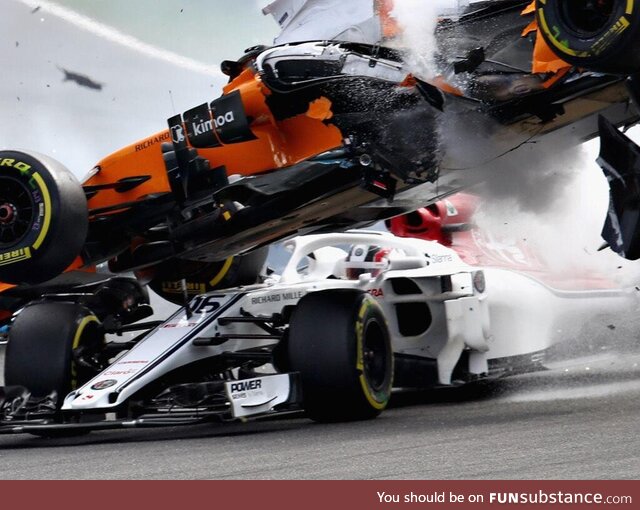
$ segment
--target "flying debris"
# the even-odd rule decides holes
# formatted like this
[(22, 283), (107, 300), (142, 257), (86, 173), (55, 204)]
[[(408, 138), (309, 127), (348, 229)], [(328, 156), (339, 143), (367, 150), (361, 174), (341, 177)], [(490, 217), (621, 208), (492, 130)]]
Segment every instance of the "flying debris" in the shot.
[(41, 6), (39, 6), (35, 7), (35, 8), (31, 10), (31, 14), (34, 14), (38, 12), (41, 8)]
[(65, 74), (63, 81), (72, 81), (80, 86), (88, 88), (95, 90), (102, 90), (103, 84), (94, 81), (90, 78), (88, 76), (73, 72), (67, 70), (59, 67), (59, 69)]

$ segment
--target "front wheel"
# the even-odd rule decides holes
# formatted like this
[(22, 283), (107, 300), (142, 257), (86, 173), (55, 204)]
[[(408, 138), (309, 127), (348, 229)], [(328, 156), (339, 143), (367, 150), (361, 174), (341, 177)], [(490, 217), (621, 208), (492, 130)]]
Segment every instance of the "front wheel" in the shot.
[(92, 312), (79, 304), (67, 302), (43, 302), (27, 306), (17, 316), (10, 330), (5, 357), (5, 385), (10, 386), (24, 386), (35, 397), (46, 397), (54, 391), (57, 395), (57, 404), (59, 408), (64, 398), (72, 390), (80, 386), (96, 374), (76, 361), (75, 357), (79, 349), (99, 349), (104, 341), (98, 320)]
[(390, 400), (393, 377), (393, 355), (388, 328), (381, 308), (372, 297), (359, 291), (347, 290), (332, 290), (312, 293), (301, 299), (292, 316), (287, 344), (290, 370), (299, 372), (301, 376), (305, 407), (309, 416), (316, 421), (327, 422), (361, 420), (374, 418), (384, 410)]

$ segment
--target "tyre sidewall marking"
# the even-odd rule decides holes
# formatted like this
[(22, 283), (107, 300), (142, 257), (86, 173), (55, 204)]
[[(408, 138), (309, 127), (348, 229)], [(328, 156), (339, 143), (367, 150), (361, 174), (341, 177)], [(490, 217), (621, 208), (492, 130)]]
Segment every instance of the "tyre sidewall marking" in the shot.
[[(232, 265), (234, 260), (234, 256), (230, 256), (232, 257), (227, 258), (218, 274), (209, 281), (208, 284), (212, 290), (225, 278), (230, 269)], [(230, 220), (232, 216), (231, 212), (225, 205), (221, 215), (225, 222)]]
[(383, 388), (380, 392), (375, 392), (368, 382), (365, 374), (363, 357), (364, 351), (364, 335), (368, 312), (371, 310), (377, 310), (382, 313), (378, 304), (370, 296), (365, 296), (358, 311), (355, 327), (356, 339), (356, 368), (359, 374), (359, 381), (365, 397), (369, 404), (376, 410), (383, 410), (387, 405), (389, 398), (387, 391), (388, 388)]
[(234, 257), (228, 257), (225, 261), (220, 271), (213, 279), (209, 281), (209, 286), (213, 288), (222, 281), (227, 274), (232, 265), (233, 261), (234, 261)]
[[(567, 45), (567, 41), (562, 41), (558, 38), (561, 33), (556, 26), (557, 34), (553, 33), (546, 17), (545, 12), (543, 7), (538, 8), (537, 13), (540, 28), (544, 33), (548, 41), (562, 53), (577, 58), (581, 58), (598, 57), (610, 47), (612, 43), (625, 33), (630, 26), (634, 8), (633, 0), (627, 0), (627, 5), (624, 14), (608, 29), (606, 33), (593, 43), (590, 50), (584, 51), (575, 50)], [(540, 0), (541, 5), (547, 5), (547, 0)]]
[[(188, 295), (200, 295), (215, 290), (215, 286), (219, 284), (227, 276), (233, 265), (235, 258), (234, 256), (227, 258), (220, 269), (211, 280), (205, 279), (204, 275), (201, 280), (186, 278), (186, 286)], [(160, 283), (161, 292), (174, 295), (179, 295), (183, 294), (183, 284), (182, 280), (162, 280)]]
[[(215, 288), (228, 274), (236, 257), (232, 256), (225, 260), (221, 268), (215, 276), (214, 275), (210, 281), (186, 281), (187, 285), (188, 293), (196, 295), (205, 293), (209, 291), (215, 290)], [(165, 285), (168, 293), (177, 294), (183, 292), (182, 287), (182, 280), (178, 281), (162, 281), (161, 284), (162, 290), (165, 291)], [(231, 212), (225, 209), (222, 213), (222, 217), (225, 221), (229, 221), (232, 216)]]
[[(98, 323), (99, 321), (95, 315), (89, 315), (82, 318), (76, 329), (72, 344), (72, 353), (80, 346), (80, 342), (85, 329), (90, 323)], [(78, 378), (77, 367), (75, 362), (72, 356), (71, 371), (71, 390), (78, 388)]]
[[(184, 292), (182, 281), (161, 281), (161, 289), (162, 293), (177, 295), (183, 294)], [(203, 283), (186, 281), (186, 289), (188, 295), (201, 295), (207, 293), (206, 285)]]
[(40, 248), (45, 239), (50, 227), (51, 223), (52, 210), (51, 203), (51, 198), (47, 187), (43, 179), (38, 172), (34, 172), (32, 176), (33, 180), (37, 183), (41, 191), (44, 203), (44, 218), (41, 231), (33, 245), (33, 249), (36, 250)]
[(19, 182), (23, 183), (26, 178), (29, 187), (36, 188), (29, 193), (34, 205), (34, 218), (32, 221), (31, 232), (24, 235), (29, 238), (29, 234), (33, 235), (33, 230), (40, 230), (33, 244), (20, 248), (15, 248), (10, 250), (5, 253), (0, 253), (0, 265), (7, 265), (23, 261), (32, 258), (34, 253), (40, 248), (45, 240), (50, 228), (52, 219), (52, 212), (51, 197), (45, 182), (42, 176), (37, 171), (33, 171), (33, 167), (26, 162), (16, 159), (12, 164), (7, 166), (19, 172)]

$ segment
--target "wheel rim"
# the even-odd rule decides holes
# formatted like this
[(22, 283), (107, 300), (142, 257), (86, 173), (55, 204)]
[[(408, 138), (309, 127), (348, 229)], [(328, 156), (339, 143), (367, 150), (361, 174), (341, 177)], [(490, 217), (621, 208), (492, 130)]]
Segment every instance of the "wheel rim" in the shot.
[(366, 380), (374, 391), (381, 391), (386, 386), (388, 370), (387, 368), (388, 360), (388, 354), (386, 346), (386, 340), (384, 332), (377, 320), (369, 320), (366, 325), (364, 332), (363, 355), (363, 368)]
[(574, 32), (582, 37), (588, 38), (598, 34), (613, 21), (615, 9), (615, 0), (569, 0), (562, 3), (562, 15), (567, 26)]
[(28, 233), (31, 229), (33, 221), (33, 202), (30, 191), (23, 183), (15, 179), (6, 177), (0, 178), (0, 248), (4, 249), (12, 246), (20, 242)]

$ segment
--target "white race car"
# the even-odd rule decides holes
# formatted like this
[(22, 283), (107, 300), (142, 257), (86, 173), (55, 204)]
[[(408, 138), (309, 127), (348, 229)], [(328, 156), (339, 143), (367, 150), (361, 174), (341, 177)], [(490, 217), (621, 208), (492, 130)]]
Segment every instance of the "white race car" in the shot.
[(555, 291), (524, 273), (470, 266), (453, 250), (433, 241), (396, 237), (388, 233), (352, 232), (294, 238), (286, 244), (292, 255), (282, 274), (258, 285), (197, 296), (175, 314), (129, 342), (104, 342), (104, 332), (109, 330), (89, 309), (75, 302), (41, 301), (27, 306), (16, 317), (10, 331), (5, 364), (5, 386), (0, 392), (0, 433), (67, 434), (99, 429), (187, 424), (210, 420), (244, 419), (305, 409), (309, 417), (322, 422), (373, 418), (387, 406), (393, 387), (426, 388), (457, 384), (539, 367), (545, 350), (552, 345), (559, 307), (568, 321), (573, 311), (600, 311), (635, 305), (635, 294), (625, 290)]

